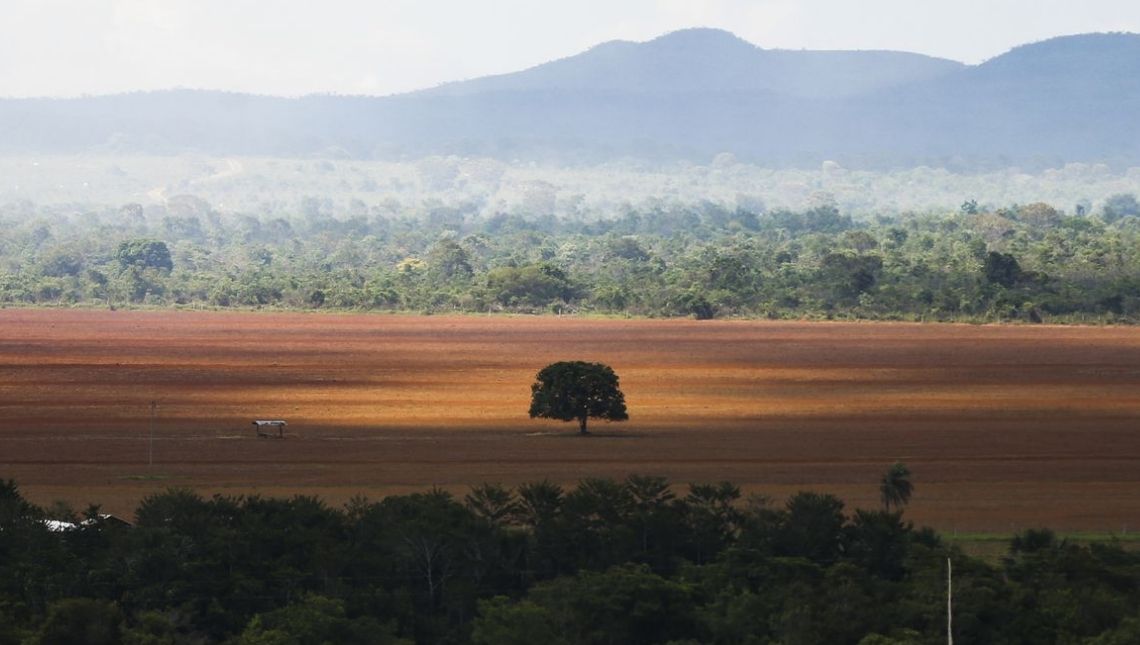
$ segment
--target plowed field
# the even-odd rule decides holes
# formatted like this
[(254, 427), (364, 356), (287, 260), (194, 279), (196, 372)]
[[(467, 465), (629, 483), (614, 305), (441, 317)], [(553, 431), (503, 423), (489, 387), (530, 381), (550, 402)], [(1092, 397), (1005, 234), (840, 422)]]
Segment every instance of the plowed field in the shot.
[[(316, 494), (336, 504), (359, 492), (373, 496), (437, 486), (461, 492), (470, 484), (488, 481), (515, 483), (545, 478), (569, 484), (584, 476), (665, 475), (680, 483), (726, 479), (778, 499), (801, 488), (836, 492), (854, 506), (877, 505), (877, 477), (897, 459), (910, 465), (916, 489), (909, 518), (947, 530), (1004, 531), (1045, 524), (1061, 530), (1140, 531), (1140, 330), (1128, 328), (614, 320), (558, 318), (451, 317), (44, 310), (2, 310), (0, 314), (0, 477), (14, 478), (34, 502), (102, 503), (107, 510), (128, 515), (141, 496), (171, 486), (189, 486), (208, 493)], [(538, 370), (551, 361), (574, 359), (606, 362), (619, 374), (632, 418), (623, 424), (594, 423), (595, 437), (577, 438), (574, 425), (527, 418), (529, 386)], [(283, 418), (289, 422), (286, 440), (257, 439), (250, 423), (255, 418)]]

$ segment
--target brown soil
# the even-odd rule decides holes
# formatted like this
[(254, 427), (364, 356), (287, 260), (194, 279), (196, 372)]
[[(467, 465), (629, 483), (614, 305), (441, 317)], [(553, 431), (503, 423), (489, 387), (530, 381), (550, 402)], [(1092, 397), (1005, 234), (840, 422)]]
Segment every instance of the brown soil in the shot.
[[(877, 478), (896, 459), (910, 465), (917, 492), (907, 512), (912, 520), (948, 530), (1005, 531), (1045, 524), (1061, 530), (1140, 531), (1140, 329), (1121, 328), (568, 319), (46, 310), (4, 310), (0, 312), (0, 477), (14, 478), (34, 502), (102, 503), (107, 510), (128, 515), (143, 496), (170, 486), (189, 486), (207, 493), (315, 494), (337, 504), (356, 493), (377, 496), (438, 486), (462, 493), (469, 485), (490, 480), (511, 484), (545, 478), (570, 484), (582, 477), (661, 473), (679, 483), (727, 479), (777, 499), (802, 488), (836, 492), (852, 506), (877, 505)], [(622, 424), (594, 423), (595, 437), (578, 438), (574, 425), (526, 417), (530, 384), (539, 368), (558, 359), (608, 362), (620, 376), (632, 419)], [(289, 422), (286, 440), (257, 439), (250, 423), (254, 418), (283, 418)], [(152, 466), (147, 466), (152, 400), (156, 403)]]

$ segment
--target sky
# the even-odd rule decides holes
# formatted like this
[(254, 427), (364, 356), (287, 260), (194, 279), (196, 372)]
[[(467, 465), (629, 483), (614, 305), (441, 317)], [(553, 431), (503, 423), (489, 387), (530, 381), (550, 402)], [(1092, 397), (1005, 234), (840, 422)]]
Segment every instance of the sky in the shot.
[(0, 96), (71, 96), (173, 88), (215, 89), (286, 96), (320, 93), (385, 95), (429, 87), (445, 82), (514, 71), (578, 53), (598, 43), (616, 39), (642, 41), (688, 26), (724, 28), (765, 49), (884, 49), (916, 52), (975, 64), (998, 55), (1015, 46), (1061, 35), (1101, 31), (1140, 32), (1140, 1), (1131, 0), (0, 0)]

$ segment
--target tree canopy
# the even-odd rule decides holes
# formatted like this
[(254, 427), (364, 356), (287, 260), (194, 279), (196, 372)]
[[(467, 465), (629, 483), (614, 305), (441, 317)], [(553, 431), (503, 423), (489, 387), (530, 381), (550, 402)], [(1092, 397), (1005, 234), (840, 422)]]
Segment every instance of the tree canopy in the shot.
[(183, 195), (164, 206), (93, 207), (81, 217), (62, 207), (0, 203), (0, 227), (7, 233), (0, 247), (0, 306), (127, 305), (443, 312), (612, 314), (649, 317), (839, 319), (1136, 323), (1140, 318), (1140, 222), (1124, 192), (1119, 199), (1078, 204), (1081, 216), (1038, 201), (1004, 206), (980, 205), (974, 213), (843, 213), (828, 205), (797, 212), (781, 209), (753, 211), (708, 201), (632, 205), (622, 212), (592, 211), (565, 217), (522, 210), (491, 214), (477, 203), (372, 206), (305, 200), (296, 208), (261, 206), (250, 212), (218, 211), (202, 200)]
[(168, 271), (173, 270), (173, 264), (170, 252), (166, 244), (162, 241), (147, 239), (133, 239), (120, 243), (115, 255), (117, 259), (123, 268), (135, 267), (160, 269)]
[(39, 507), (24, 499), (15, 483), (0, 479), (0, 643), (258, 643), (409, 645), (413, 643), (603, 645), (611, 643), (935, 643), (944, 637), (945, 588), (945, 561), (954, 559), (954, 640), (999, 645), (1136, 644), (1140, 626), (1140, 555), (1133, 542), (1065, 539), (1047, 530), (1028, 530), (1013, 537), (1006, 557), (986, 561), (969, 557), (953, 542), (903, 520), (899, 511), (847, 510), (843, 501), (832, 495), (804, 490), (778, 502), (761, 497), (742, 500), (740, 488), (729, 482), (694, 483), (678, 488), (662, 477), (630, 475), (626, 480), (587, 478), (568, 488), (544, 480), (512, 488), (487, 483), (460, 500), (441, 489), (387, 497), (377, 502), (354, 496), (344, 507), (331, 507), (313, 497), (203, 496), (184, 488), (155, 493), (137, 506), (135, 526), (95, 522), (58, 532), (43, 520), (73, 518), (73, 510)]
[(532, 386), (532, 398), (529, 412), (530, 418), (547, 418), (565, 421), (578, 420), (580, 434), (588, 434), (587, 425), (588, 418), (599, 418), (610, 421), (623, 421), (628, 419), (624, 396), (619, 387), (619, 380), (612, 368), (604, 364), (579, 361), (562, 361), (549, 365), (537, 373), (536, 381)]
[(897, 510), (908, 503), (913, 491), (913, 486), (910, 480), (911, 471), (904, 463), (895, 462), (887, 471), (882, 478), (880, 485), (881, 500), (885, 510), (889, 512), (892, 506)]

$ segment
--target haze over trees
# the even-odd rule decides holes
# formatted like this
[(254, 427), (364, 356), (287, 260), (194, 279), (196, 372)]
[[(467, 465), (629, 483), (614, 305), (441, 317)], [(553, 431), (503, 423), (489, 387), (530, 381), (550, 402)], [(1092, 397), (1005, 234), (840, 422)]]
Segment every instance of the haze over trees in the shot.
[(283, 217), (320, 214), (339, 219), (365, 213), (397, 215), (447, 207), (488, 217), (501, 213), (534, 217), (547, 215), (575, 219), (614, 218), (627, 210), (689, 206), (709, 202), (728, 209), (741, 208), (758, 214), (778, 210), (804, 210), (830, 204), (855, 218), (957, 210), (963, 201), (973, 200), (984, 210), (1042, 201), (1072, 215), (1097, 215), (1113, 195), (1140, 194), (1140, 168), (1114, 169), (1105, 164), (1066, 163), (1038, 170), (1010, 167), (979, 173), (948, 160), (946, 168), (922, 167), (876, 172), (850, 169), (832, 161), (803, 169), (777, 169), (746, 163), (728, 152), (701, 161), (653, 164), (630, 159), (608, 161), (598, 165), (560, 166), (552, 163), (506, 162), (480, 157), (430, 157), (404, 162), (350, 160), (333, 156), (299, 159), (242, 157), (85, 155), (79, 157), (37, 155), (0, 157), (0, 204), (34, 211), (35, 207), (65, 208), (73, 212), (135, 204), (143, 208), (201, 211), (200, 200), (217, 213)]

